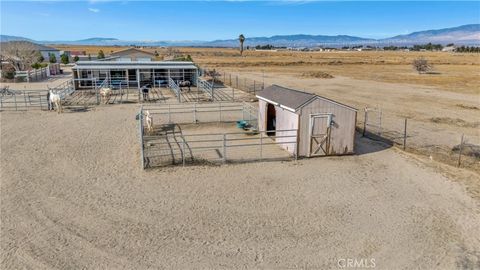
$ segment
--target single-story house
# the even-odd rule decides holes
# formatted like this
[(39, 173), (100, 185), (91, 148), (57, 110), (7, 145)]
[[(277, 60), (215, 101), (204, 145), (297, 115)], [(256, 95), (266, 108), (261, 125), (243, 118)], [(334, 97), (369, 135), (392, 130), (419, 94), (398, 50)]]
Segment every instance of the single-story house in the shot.
[[(355, 132), (357, 109), (333, 100), (313, 94), (276, 85), (272, 85), (258, 92), (255, 96), (259, 99), (258, 122), (258, 129), (261, 131), (267, 131), (267, 134), (274, 135), (275, 140), (283, 148), (289, 152), (301, 157), (306, 157), (332, 155), (341, 155), (354, 153)], [(296, 144), (291, 144), (292, 138), (287, 136), (292, 136), (296, 134)]]
[(149, 85), (154, 87), (167, 86), (170, 78), (177, 83), (180, 81), (190, 81), (193, 86), (197, 85), (198, 71), (193, 62), (165, 61), (119, 61), (115, 59), (103, 60), (85, 61), (78, 61), (72, 69), (76, 89), (91, 88), (95, 85), (99, 85), (103, 83), (115, 87), (127, 87), (140, 88), (145, 85)]
[(60, 50), (50, 47), (38, 44), (34, 44), (36, 45), (36, 48), (41, 54), (47, 63), (48, 62), (50, 61), (50, 56), (53, 54), (55, 57), (56, 58), (56, 62), (60, 62), (61, 59), (60, 58), (61, 53)]

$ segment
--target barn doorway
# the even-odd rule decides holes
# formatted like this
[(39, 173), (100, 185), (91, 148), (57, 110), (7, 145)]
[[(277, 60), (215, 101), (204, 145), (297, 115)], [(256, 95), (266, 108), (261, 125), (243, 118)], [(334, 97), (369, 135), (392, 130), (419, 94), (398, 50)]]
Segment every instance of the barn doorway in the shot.
[(275, 106), (272, 104), (268, 104), (267, 107), (266, 129), (268, 131), (267, 134), (269, 136), (275, 136), (276, 124), (276, 113)]

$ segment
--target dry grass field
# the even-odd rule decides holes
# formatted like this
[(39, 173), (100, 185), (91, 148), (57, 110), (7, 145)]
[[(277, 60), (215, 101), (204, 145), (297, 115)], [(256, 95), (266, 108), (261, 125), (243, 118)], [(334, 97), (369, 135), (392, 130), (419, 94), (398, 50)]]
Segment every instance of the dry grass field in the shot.
[[(468, 53), (422, 52), (391, 52), (387, 51), (371, 52), (344, 51), (332, 52), (306, 52), (284, 51), (271, 52), (261, 51), (245, 51), (243, 58), (236, 49), (218, 48), (177, 48), (179, 52), (186, 55), (190, 54), (195, 62), (205, 67), (233, 70), (245, 70), (272, 73), (287, 73), (298, 75), (312, 71), (322, 71), (335, 76), (341, 76), (363, 80), (398, 83), (403, 83), (407, 82), (415, 85), (434, 86), (449, 91), (467, 93), (480, 94), (480, 55)], [(420, 57), (427, 59), (434, 67), (436, 74), (420, 75), (415, 72), (411, 65), (414, 59)], [(71, 46), (57, 46), (56, 48), (64, 50), (79, 50), (96, 55), (100, 49), (107, 53), (123, 49), (123, 47)], [(166, 48), (148, 48), (147, 51), (158, 51), (160, 60), (167, 52)]]

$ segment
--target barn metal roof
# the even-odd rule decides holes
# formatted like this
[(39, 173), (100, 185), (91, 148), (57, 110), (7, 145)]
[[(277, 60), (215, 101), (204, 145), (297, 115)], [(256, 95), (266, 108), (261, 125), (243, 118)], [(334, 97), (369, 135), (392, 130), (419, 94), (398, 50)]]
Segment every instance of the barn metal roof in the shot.
[(138, 61), (78, 61), (72, 69), (91, 69), (95, 70), (100, 69), (195, 69), (196, 71), (197, 67), (192, 62), (180, 61), (144, 61), (146, 62)]
[(296, 111), (305, 105), (318, 98), (319, 99), (327, 100), (328, 101), (355, 111), (358, 109), (352, 107), (330, 99), (313, 94), (301, 91), (280, 86), (275, 84), (265, 88), (261, 91), (257, 92), (256, 95), (258, 98), (266, 100), (267, 102), (274, 103), (282, 107)]
[(296, 110), (309, 101), (316, 97), (316, 95), (280, 86), (274, 84), (256, 93), (256, 97), (262, 98), (287, 107)]

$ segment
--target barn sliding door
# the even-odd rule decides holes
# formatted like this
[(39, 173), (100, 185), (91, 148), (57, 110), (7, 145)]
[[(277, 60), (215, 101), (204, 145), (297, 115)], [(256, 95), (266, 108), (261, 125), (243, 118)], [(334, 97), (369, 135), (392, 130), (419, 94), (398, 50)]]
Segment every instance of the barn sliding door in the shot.
[(310, 114), (309, 135), (309, 156), (324, 156), (329, 154), (330, 140), (330, 127), (332, 119), (332, 114)]

